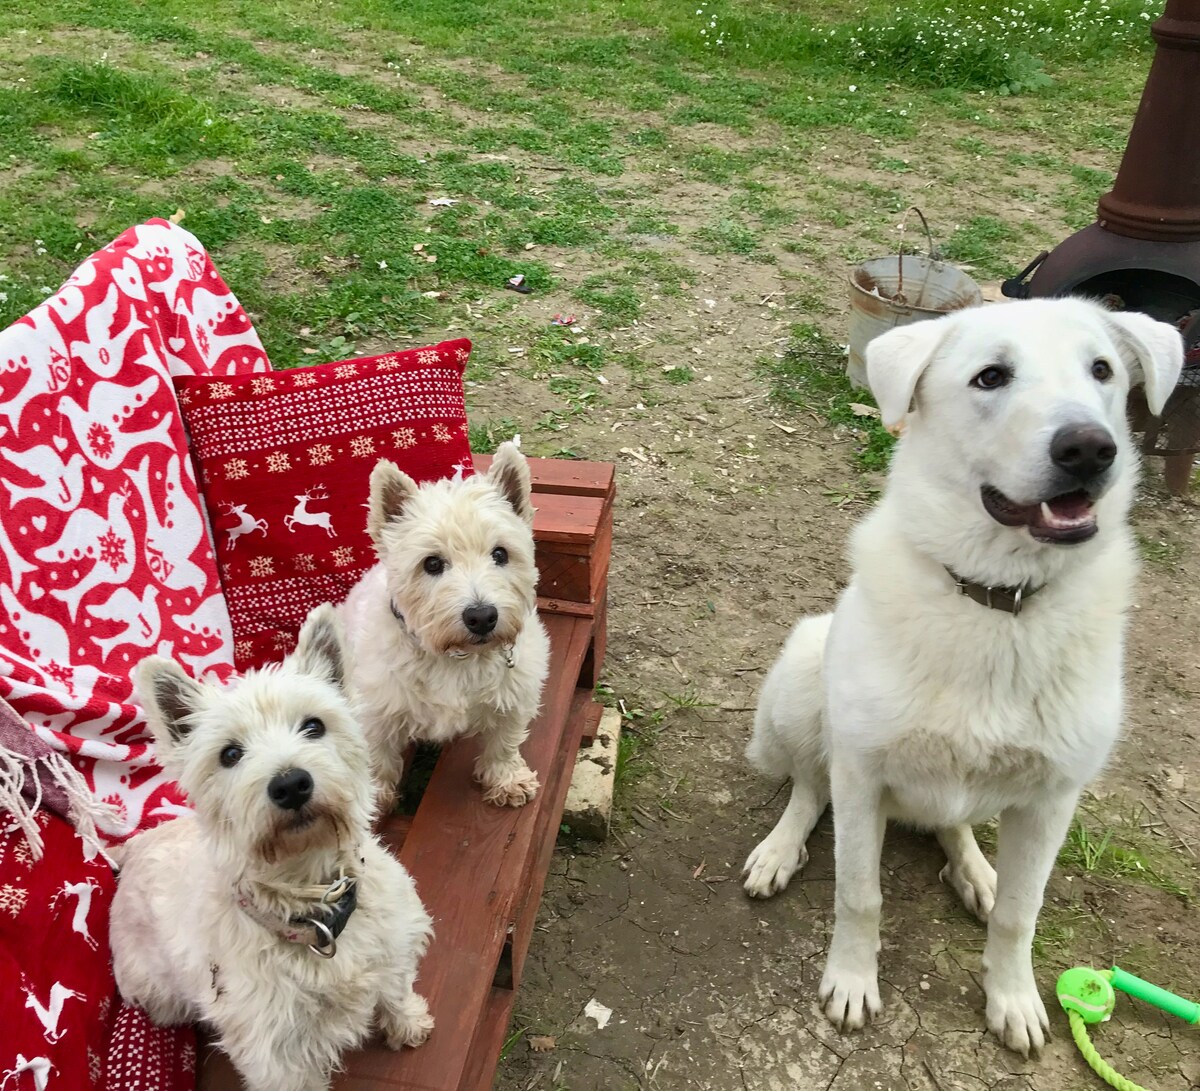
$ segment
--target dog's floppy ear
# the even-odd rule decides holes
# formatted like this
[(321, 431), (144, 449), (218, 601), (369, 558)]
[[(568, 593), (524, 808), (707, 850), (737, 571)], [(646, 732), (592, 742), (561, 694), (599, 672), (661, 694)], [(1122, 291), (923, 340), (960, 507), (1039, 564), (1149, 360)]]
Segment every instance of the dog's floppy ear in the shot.
[(498, 448), (486, 478), (501, 494), (523, 520), (532, 525), (534, 514), (531, 498), (531, 478), (528, 462), (515, 443), (507, 441)]
[(883, 424), (894, 434), (899, 434), (910, 409), (920, 377), (946, 334), (945, 324), (938, 320), (927, 320), (894, 328), (868, 342), (866, 353), (867, 382), (878, 404)]
[(1175, 327), (1138, 312), (1105, 312), (1104, 316), (1131, 371), (1131, 386), (1144, 381), (1147, 406), (1153, 416), (1160, 416), (1167, 399), (1177, 383), (1183, 363), (1183, 343), (1181, 335)]
[(345, 649), (342, 628), (335, 609), (330, 603), (324, 603), (310, 612), (299, 634), (296, 648), (290, 658), (304, 673), (327, 678), (341, 689), (345, 689)]
[(418, 487), (413, 479), (403, 472), (391, 461), (382, 458), (376, 464), (370, 476), (367, 530), (373, 542), (379, 545), (381, 532), (389, 522), (400, 518), (406, 503), (416, 494)]
[(204, 694), (204, 687), (189, 677), (176, 662), (159, 656), (150, 656), (141, 661), (135, 671), (135, 685), (152, 731), (160, 748), (164, 752), (183, 741), (193, 728), (192, 719)]

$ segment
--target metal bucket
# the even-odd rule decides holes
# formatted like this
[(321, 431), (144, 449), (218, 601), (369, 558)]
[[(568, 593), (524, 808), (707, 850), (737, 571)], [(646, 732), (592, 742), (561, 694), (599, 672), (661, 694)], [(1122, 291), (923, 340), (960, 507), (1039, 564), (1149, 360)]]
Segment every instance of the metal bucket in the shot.
[(983, 303), (981, 288), (973, 279), (955, 266), (923, 256), (897, 254), (866, 262), (854, 269), (849, 276), (850, 297), (848, 378), (857, 386), (868, 387), (865, 360), (866, 346), (873, 338), (895, 327), (941, 316), (951, 311)]

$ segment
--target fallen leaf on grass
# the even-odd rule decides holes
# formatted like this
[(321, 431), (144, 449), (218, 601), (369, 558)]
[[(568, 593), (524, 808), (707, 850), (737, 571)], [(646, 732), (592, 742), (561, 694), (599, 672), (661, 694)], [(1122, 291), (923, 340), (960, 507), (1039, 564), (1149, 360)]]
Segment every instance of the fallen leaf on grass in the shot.
[(859, 403), (850, 403), (849, 408), (855, 416), (878, 418), (880, 414), (879, 410), (875, 407)]
[(796, 428), (785, 425), (780, 422), (771, 419), (770, 423), (774, 426), (787, 434), (795, 434)]
[(700, 863), (693, 872), (693, 879), (699, 879), (705, 870), (706, 864), (705, 860)]
[(539, 1035), (534, 1035), (529, 1037), (529, 1047), (533, 1052), (544, 1053), (554, 1051), (556, 1047), (556, 1040), (553, 1036)]

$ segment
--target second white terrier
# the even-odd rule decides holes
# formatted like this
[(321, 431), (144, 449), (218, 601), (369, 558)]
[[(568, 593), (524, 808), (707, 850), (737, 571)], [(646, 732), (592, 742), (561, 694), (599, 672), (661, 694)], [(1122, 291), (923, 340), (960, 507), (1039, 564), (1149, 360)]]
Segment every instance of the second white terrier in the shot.
[(351, 646), (352, 673), (384, 811), (394, 805), (406, 747), (413, 741), (444, 743), (462, 735), (479, 734), (484, 742), (474, 771), (488, 802), (519, 807), (534, 798), (540, 783), (519, 752), (537, 710), (549, 662), (549, 640), (537, 614), (530, 472), (527, 461), (514, 444), (504, 443), (486, 474), (417, 484), (388, 460), (380, 460), (371, 474), (368, 526), (380, 563), (366, 573), (341, 607)]
[(211, 1025), (250, 1091), (326, 1091), (343, 1050), (359, 1045), (377, 1024), (390, 1048), (423, 1043), (433, 1026), (425, 1000), (413, 991), (417, 968), (432, 930), (409, 873), (371, 834), (372, 800), (366, 744), (344, 692), (343, 644), (334, 608), (325, 604), (309, 615), (294, 653), (281, 664), (250, 673), (228, 687), (197, 683), (170, 660), (152, 657), (140, 663), (136, 680), (162, 763), (179, 781), (196, 810), (136, 836), (120, 850), (121, 875), (110, 918), (115, 977), (122, 995), (161, 1025), (203, 1021)]

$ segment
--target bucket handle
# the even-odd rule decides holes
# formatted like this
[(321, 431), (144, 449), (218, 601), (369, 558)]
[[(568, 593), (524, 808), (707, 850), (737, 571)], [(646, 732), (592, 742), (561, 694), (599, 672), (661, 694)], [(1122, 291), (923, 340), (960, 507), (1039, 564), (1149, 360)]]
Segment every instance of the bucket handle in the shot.
[(927, 237), (929, 261), (934, 261), (934, 246), (931, 231), (922, 210), (916, 206), (910, 206), (903, 215), (900, 226), (900, 242), (898, 250), (898, 278), (897, 291), (894, 299), (904, 303), (903, 288), (903, 240), (910, 212), (915, 212), (920, 219)]

